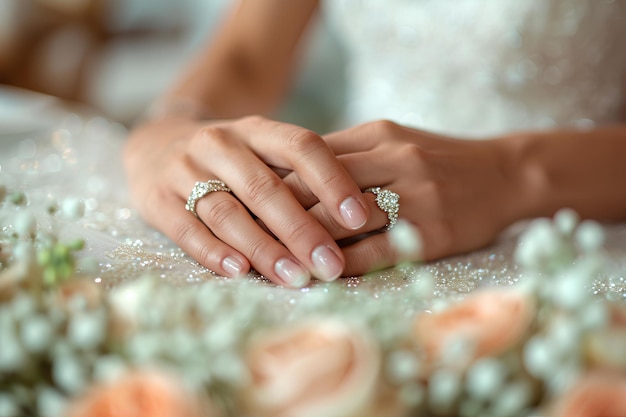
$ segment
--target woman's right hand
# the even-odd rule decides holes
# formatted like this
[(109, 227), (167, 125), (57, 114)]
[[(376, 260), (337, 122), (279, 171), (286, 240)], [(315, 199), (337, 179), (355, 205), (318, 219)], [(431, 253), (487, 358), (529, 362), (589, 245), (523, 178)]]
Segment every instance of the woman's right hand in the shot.
[[(233, 120), (203, 122), (172, 116), (148, 122), (132, 131), (125, 149), (124, 159), (133, 202), (147, 222), (163, 232), (199, 263), (221, 275), (234, 277), (244, 275), (252, 267), (277, 284), (298, 288), (307, 285), (312, 274), (320, 279), (330, 281), (341, 275), (345, 264), (344, 256), (331, 235), (302, 206), (283, 182), (277, 171), (294, 171), (327, 209), (339, 224), (349, 230), (359, 230), (366, 222), (368, 213), (363, 194), (322, 138), (307, 129), (254, 116)], [(196, 181), (222, 180), (233, 192), (213, 192), (196, 201), (197, 218), (184, 207)], [(259, 225), (259, 219), (271, 234)]]

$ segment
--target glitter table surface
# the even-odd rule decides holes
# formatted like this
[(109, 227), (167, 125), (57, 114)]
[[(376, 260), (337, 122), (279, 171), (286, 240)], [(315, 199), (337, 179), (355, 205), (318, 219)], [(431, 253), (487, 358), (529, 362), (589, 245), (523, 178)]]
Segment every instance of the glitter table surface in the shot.
[[(411, 294), (405, 289), (419, 281), (422, 274), (428, 271), (435, 279), (434, 299), (457, 298), (477, 288), (492, 285), (511, 285), (520, 278), (520, 271), (513, 260), (518, 235), (525, 225), (517, 225), (506, 232), (496, 244), (481, 250), (422, 265), (410, 265), (374, 273), (364, 277), (348, 277), (333, 283), (313, 283), (311, 287), (298, 291), (276, 287), (260, 276), (251, 275), (249, 279), (232, 280), (216, 276), (195, 262), (164, 236), (145, 224), (130, 204), (120, 154), (127, 131), (121, 126), (83, 110), (69, 109), (51, 98), (35, 96), (12, 90), (3, 90), (0, 102), (0, 164), (0, 182), (10, 190), (22, 190), (28, 195), (29, 203), (24, 209), (31, 211), (42, 225), (56, 229), (62, 238), (84, 237), (87, 244), (82, 256), (94, 261), (90, 274), (97, 283), (111, 287), (146, 274), (156, 276), (175, 285), (188, 285), (209, 280), (218, 282), (223, 291), (238, 291), (241, 285), (249, 286), (251, 280), (256, 291), (267, 292), (268, 301), (275, 300), (277, 306), (296, 305), (316, 288), (344, 293), (347, 299), (357, 295), (355, 308), (368, 309), (368, 304), (362, 305), (362, 294), (373, 300), (378, 298), (393, 299), (410, 310), (428, 308), (428, 305), (412, 303)], [(626, 224), (604, 225), (607, 238), (606, 246), (609, 262), (606, 274), (596, 280), (593, 290), (613, 299), (625, 299), (626, 293)], [(79, 198), (85, 202), (85, 215), (77, 221), (60, 220), (58, 224), (52, 224), (45, 207), (53, 199), (60, 201), (67, 198)], [(1, 228), (11, 227), (10, 217), (3, 216)]]

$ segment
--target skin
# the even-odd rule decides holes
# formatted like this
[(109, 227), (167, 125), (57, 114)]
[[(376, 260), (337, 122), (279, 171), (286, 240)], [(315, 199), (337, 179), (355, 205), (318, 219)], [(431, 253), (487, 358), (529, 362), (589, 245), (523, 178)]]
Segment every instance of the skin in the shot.
[[(400, 194), (400, 217), (409, 221), (422, 236), (424, 251), (407, 256), (411, 259), (434, 259), (475, 249), (491, 243), (507, 225), (524, 218), (548, 215), (565, 206), (576, 209), (583, 217), (614, 220), (626, 218), (626, 193), (621, 192), (621, 179), (626, 178), (626, 127), (619, 125), (584, 131), (523, 132), (481, 141), (465, 141), (408, 128), (386, 121), (372, 122), (321, 137), (310, 130), (267, 119), (287, 88), (299, 41), (318, 6), (317, 1), (240, 1), (208, 46), (175, 85), (161, 99), (162, 111), (133, 130), (125, 150), (125, 161), (134, 202), (145, 219), (168, 236), (198, 262), (225, 276), (243, 275), (252, 267), (282, 286), (301, 287), (313, 276), (330, 281), (341, 275), (356, 275), (395, 264), (401, 258), (384, 234), (370, 234), (384, 226), (388, 218), (375, 204), (373, 194), (360, 191), (378, 185)], [(217, 178), (225, 182), (234, 193), (214, 192), (198, 200), (199, 220), (183, 208), (194, 182)], [(340, 248), (336, 240), (360, 236), (358, 242)]]

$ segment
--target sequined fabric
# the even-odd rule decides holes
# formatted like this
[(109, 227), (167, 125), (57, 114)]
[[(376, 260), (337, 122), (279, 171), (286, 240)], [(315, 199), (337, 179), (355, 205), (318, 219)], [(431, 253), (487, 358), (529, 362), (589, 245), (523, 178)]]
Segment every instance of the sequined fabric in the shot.
[(324, 3), (326, 15), (349, 55), (349, 65), (346, 76), (349, 87), (346, 124), (386, 118), (428, 130), (464, 137), (484, 137), (512, 131), (567, 126), (586, 126), (618, 120), (623, 97), (622, 81), (626, 72), (626, 1), (620, 0), (466, 0), (462, 1), (442, 0), (331, 0)]

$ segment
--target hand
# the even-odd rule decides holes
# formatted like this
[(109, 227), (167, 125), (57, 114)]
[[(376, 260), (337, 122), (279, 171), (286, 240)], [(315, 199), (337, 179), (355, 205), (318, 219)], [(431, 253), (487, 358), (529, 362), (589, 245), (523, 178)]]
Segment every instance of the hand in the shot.
[[(282, 170), (294, 171), (312, 196), (318, 199), (336, 226), (350, 230), (357, 229), (365, 223), (368, 215), (366, 202), (358, 187), (321, 137), (306, 129), (257, 117), (250, 117), (229, 121), (201, 122), (171, 117), (151, 122), (133, 131), (125, 151), (125, 164), (135, 205), (146, 220), (164, 233), (201, 264), (224, 276), (239, 276), (248, 272), (250, 266), (276, 283), (292, 287), (302, 287), (309, 282), (310, 272), (322, 280), (333, 280), (342, 274), (345, 260), (335, 240), (300, 204), (276, 172)], [(185, 203), (196, 181), (205, 181), (217, 178), (229, 186), (233, 193), (213, 192), (198, 200), (196, 207), (198, 218), (185, 209)], [(270, 235), (257, 222), (255, 217), (268, 228)]]
[[(324, 138), (361, 189), (379, 186), (400, 194), (399, 217), (408, 221), (417, 228), (422, 239), (422, 252), (408, 255), (411, 260), (429, 260), (476, 249), (489, 243), (508, 225), (521, 216), (517, 205), (520, 200), (519, 186), (508, 164), (503, 140), (472, 141), (451, 139), (408, 128), (386, 121), (378, 121), (331, 134)], [(401, 256), (391, 243), (386, 233), (371, 234), (343, 249), (346, 260), (345, 275), (356, 275), (396, 264)], [(336, 239), (342, 239), (356, 235), (354, 231), (349, 231), (336, 222), (295, 173), (287, 175), (284, 180), (297, 198), (331, 234)], [(358, 233), (379, 231), (387, 222), (387, 215), (378, 208), (371, 193), (365, 193), (371, 215), (366, 225)]]

